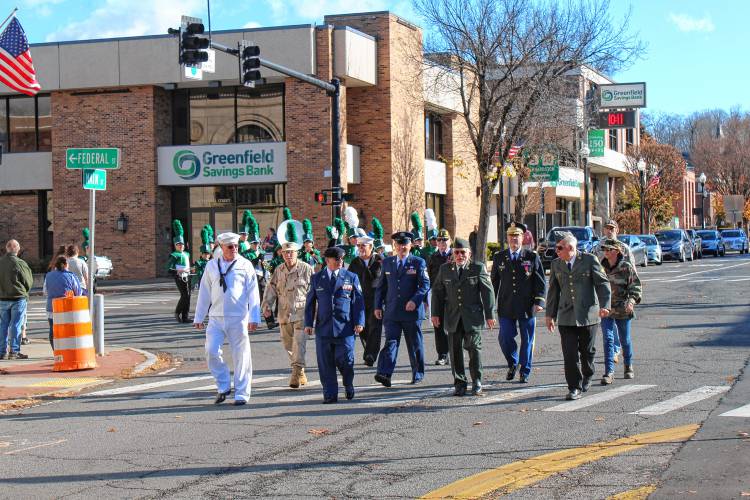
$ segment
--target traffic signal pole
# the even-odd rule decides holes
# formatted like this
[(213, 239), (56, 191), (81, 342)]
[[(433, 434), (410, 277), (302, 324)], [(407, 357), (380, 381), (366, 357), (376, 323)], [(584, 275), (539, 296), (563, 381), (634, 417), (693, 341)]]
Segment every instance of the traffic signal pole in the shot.
[[(331, 141), (332, 147), (331, 156), (332, 160), (331, 169), (331, 185), (333, 201), (332, 206), (332, 224), (334, 217), (341, 217), (341, 205), (343, 189), (341, 185), (340, 125), (340, 81), (334, 78), (329, 82), (316, 78), (264, 59), (259, 57), (261, 66), (312, 85), (324, 90), (331, 99), (331, 130), (332, 136)], [(239, 50), (211, 41), (210, 47), (231, 55), (240, 56)]]

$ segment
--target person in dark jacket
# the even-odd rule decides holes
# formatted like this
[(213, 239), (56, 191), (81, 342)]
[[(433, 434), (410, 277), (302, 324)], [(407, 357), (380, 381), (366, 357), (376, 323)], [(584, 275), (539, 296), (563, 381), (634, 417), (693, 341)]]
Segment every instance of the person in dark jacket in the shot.
[[(428, 273), (431, 283), (434, 283), (436, 279), (441, 266), (451, 261), (451, 241), (450, 234), (446, 229), (442, 229), (438, 232), (437, 239), (437, 249), (430, 257), (428, 264)], [(435, 363), (437, 365), (445, 365), (448, 361), (450, 346), (447, 332), (444, 327), (444, 318), (439, 317), (440, 321), (438, 326), (434, 326), (435, 344), (438, 357)]]
[[(496, 296), (499, 319), (499, 329), (498, 340), (508, 365), (506, 380), (513, 380), (520, 366), (520, 383), (527, 383), (531, 372), (534, 343), (535, 321), (535, 313), (542, 311), (545, 303), (545, 276), (540, 257), (535, 251), (521, 248), (526, 226), (520, 223), (510, 222), (506, 227), (507, 240), (509, 247), (493, 255), (492, 281)], [(521, 338), (520, 356), (515, 338), (519, 333)]]
[(383, 257), (373, 252), (373, 238), (368, 236), (358, 237), (357, 247), (358, 255), (351, 263), (348, 270), (358, 276), (363, 292), (365, 311), (365, 324), (360, 339), (364, 348), (363, 359), (367, 366), (373, 366), (377, 358), (381, 346), (382, 334), (382, 320), (374, 316), (375, 285), (381, 273)]
[[(9, 240), (5, 246), (6, 253), (0, 260), (0, 359), (4, 359), (6, 355), (10, 359), (25, 359), (29, 357), (20, 351), (22, 329), (25, 323), (27, 303), (30, 290), (33, 284), (32, 273), (27, 263), (17, 257), (21, 247), (16, 240)], [(10, 352), (6, 351), (10, 343)]]
[(67, 292), (72, 292), (74, 296), (79, 296), (83, 295), (83, 290), (77, 276), (68, 270), (68, 259), (64, 256), (58, 256), (54, 264), (54, 270), (49, 272), (45, 277), (44, 286), (44, 292), (47, 298), (46, 303), (46, 309), (48, 317), (49, 329), (49, 341), (54, 351), (53, 332), (53, 316), (52, 301), (57, 298), (61, 298), (66, 296)]

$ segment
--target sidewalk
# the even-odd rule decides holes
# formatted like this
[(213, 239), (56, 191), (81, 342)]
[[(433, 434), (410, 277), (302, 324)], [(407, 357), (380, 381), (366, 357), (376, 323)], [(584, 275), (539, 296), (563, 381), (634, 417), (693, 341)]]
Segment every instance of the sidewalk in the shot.
[(656, 490), (649, 499), (696, 498), (728, 499), (750, 496), (750, 414), (747, 409), (741, 412), (735, 412), (736, 416), (722, 416), (728, 411), (750, 404), (750, 367), (747, 363), (743, 371), (731, 389), (712, 412), (695, 435), (680, 448), (664, 473)]
[[(112, 293), (133, 292), (138, 292), (145, 291), (149, 292), (162, 291), (172, 291), (177, 290), (173, 278), (152, 278), (141, 280), (108, 280), (100, 279), (97, 281), (96, 292), (104, 294)], [(34, 275), (34, 284), (29, 295), (34, 296), (42, 296), (43, 275)]]
[(156, 361), (155, 357), (149, 353), (125, 347), (109, 347), (103, 356), (97, 356), (97, 369), (62, 372), (52, 372), (53, 362), (52, 352), (48, 342), (41, 340), (32, 340), (30, 344), (22, 346), (22, 352), (28, 355), (30, 359), (20, 360), (0, 360), (0, 410), (25, 406), (33, 403), (32, 399), (47, 396), (61, 397), (94, 386), (110, 382), (116, 379), (135, 374), (146, 369)]

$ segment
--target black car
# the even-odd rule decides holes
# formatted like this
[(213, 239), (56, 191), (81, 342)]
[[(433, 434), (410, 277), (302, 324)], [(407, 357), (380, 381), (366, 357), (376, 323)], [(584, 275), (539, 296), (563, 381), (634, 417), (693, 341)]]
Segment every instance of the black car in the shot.
[(540, 256), (544, 268), (549, 269), (551, 263), (557, 256), (555, 247), (557, 242), (564, 237), (565, 233), (572, 233), (574, 237), (578, 240), (577, 248), (579, 252), (595, 253), (599, 244), (599, 238), (590, 226), (562, 226), (560, 227), (553, 227), (548, 233), (545, 239), (540, 240), (537, 250)]

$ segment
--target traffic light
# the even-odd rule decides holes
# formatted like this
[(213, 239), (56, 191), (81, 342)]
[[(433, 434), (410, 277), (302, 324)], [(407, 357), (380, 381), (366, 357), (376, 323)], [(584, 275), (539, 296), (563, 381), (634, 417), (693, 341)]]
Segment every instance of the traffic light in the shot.
[(256, 45), (252, 45), (251, 41), (243, 40), (240, 45), (240, 81), (244, 86), (253, 87), (256, 81), (261, 80), (260, 65), (261, 67), (260, 54), (260, 47)]
[(315, 193), (314, 194), (314, 198), (316, 203), (325, 204), (327, 203), (327, 197), (326, 193), (321, 192), (317, 192)]
[(209, 56), (206, 50), (209, 48), (210, 42), (207, 37), (201, 36), (204, 32), (204, 24), (196, 22), (191, 22), (183, 26), (180, 31), (180, 51), (179, 62), (187, 66), (196, 66), (203, 62), (208, 61)]

